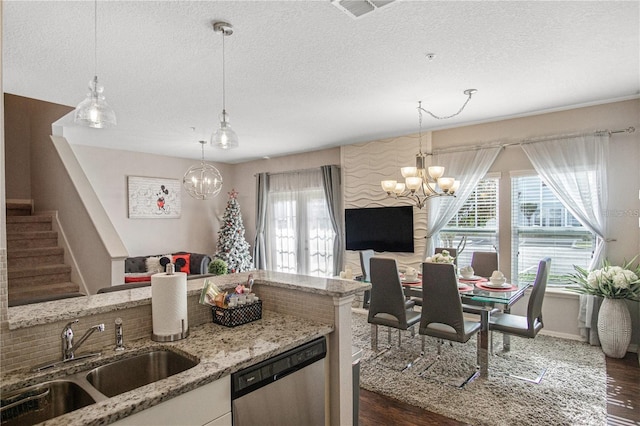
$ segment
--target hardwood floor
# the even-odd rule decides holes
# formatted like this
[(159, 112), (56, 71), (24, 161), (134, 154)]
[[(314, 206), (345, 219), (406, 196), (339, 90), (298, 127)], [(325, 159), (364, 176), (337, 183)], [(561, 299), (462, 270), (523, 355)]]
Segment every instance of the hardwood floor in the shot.
[[(606, 358), (607, 378), (607, 426), (623, 426), (640, 425), (640, 368), (637, 354), (629, 352), (623, 359)], [(431, 426), (436, 425), (453, 426), (468, 425), (466, 424), (398, 401), (378, 394), (361, 389), (359, 401), (360, 406), (359, 419), (359, 426), (397, 425), (416, 426)]]

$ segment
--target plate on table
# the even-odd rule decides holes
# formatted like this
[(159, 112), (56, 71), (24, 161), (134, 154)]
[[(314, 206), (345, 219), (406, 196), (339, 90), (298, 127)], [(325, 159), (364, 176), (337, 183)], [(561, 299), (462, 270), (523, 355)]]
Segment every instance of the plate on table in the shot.
[(511, 286), (511, 284), (506, 282), (502, 284), (494, 284), (489, 281), (481, 283), (483, 286), (492, 288), (501, 289), (510, 288)]
[(484, 278), (479, 276), (473, 275), (471, 277), (467, 278), (465, 278), (461, 276), (459, 276), (459, 280), (466, 281), (476, 281), (483, 280)]
[(401, 278), (401, 282), (405, 284), (417, 284), (422, 282), (423, 281), (419, 278), (414, 278), (410, 279), (406, 278), (402, 277), (404, 278)]

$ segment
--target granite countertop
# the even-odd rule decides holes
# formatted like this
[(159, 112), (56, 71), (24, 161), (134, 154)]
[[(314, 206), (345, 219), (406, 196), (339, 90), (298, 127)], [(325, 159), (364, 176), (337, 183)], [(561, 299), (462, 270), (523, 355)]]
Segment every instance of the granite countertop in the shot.
[[(8, 323), (11, 330), (68, 319), (73, 319), (147, 304), (151, 304), (151, 286), (140, 288), (53, 301), (28, 305), (12, 307), (8, 309)], [(254, 284), (291, 289), (299, 291), (335, 297), (343, 297), (355, 294), (370, 288), (370, 284), (356, 281), (334, 278), (324, 278), (262, 270), (187, 280), (187, 296), (199, 296), (205, 280), (209, 279), (222, 289), (232, 288), (241, 283), (246, 283), (249, 273), (254, 275)]]
[(112, 346), (104, 350), (101, 356), (71, 363), (66, 366), (34, 374), (28, 370), (15, 370), (3, 376), (0, 393), (86, 370), (101, 365), (114, 358), (128, 356), (147, 351), (151, 348), (168, 348), (200, 360), (197, 366), (178, 374), (108, 399), (45, 422), (46, 425), (102, 425), (110, 423), (189, 391), (314, 339), (332, 332), (333, 326), (265, 310), (261, 320), (233, 328), (229, 328), (212, 323), (192, 327), (188, 338), (172, 343), (158, 343), (146, 338), (125, 343), (126, 351), (116, 353)]

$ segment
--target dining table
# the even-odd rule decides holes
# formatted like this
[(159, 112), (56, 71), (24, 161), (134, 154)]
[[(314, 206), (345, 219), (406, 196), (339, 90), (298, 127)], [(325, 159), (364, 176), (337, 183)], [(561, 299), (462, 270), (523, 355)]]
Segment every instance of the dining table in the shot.
[[(494, 286), (485, 278), (473, 276), (468, 279), (458, 278), (458, 290), (463, 304), (469, 304), (475, 307), (474, 313), (479, 313), (480, 317), (481, 329), (478, 334), (478, 362), (480, 369), (480, 378), (489, 378), (489, 321), (492, 309), (497, 308), (508, 314), (512, 306), (524, 296), (526, 289), (532, 284), (522, 282), (517, 284), (507, 282), (500, 286)], [(421, 277), (417, 279), (408, 279), (402, 278), (401, 282), (407, 296), (423, 297)], [(503, 343), (504, 351), (510, 351), (510, 338), (508, 334), (503, 333)]]

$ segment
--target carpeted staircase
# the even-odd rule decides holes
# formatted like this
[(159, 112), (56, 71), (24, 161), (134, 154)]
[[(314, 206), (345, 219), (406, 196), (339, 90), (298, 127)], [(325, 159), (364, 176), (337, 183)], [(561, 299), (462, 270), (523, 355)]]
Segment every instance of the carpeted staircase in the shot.
[(71, 267), (64, 264), (64, 249), (58, 246), (58, 239), (57, 232), (53, 231), (52, 216), (32, 216), (32, 204), (23, 202), (14, 202), (7, 199), (6, 208), (7, 264), (8, 268), (8, 296), (9, 306), (38, 301), (66, 297), (79, 294), (79, 286), (71, 282)]

